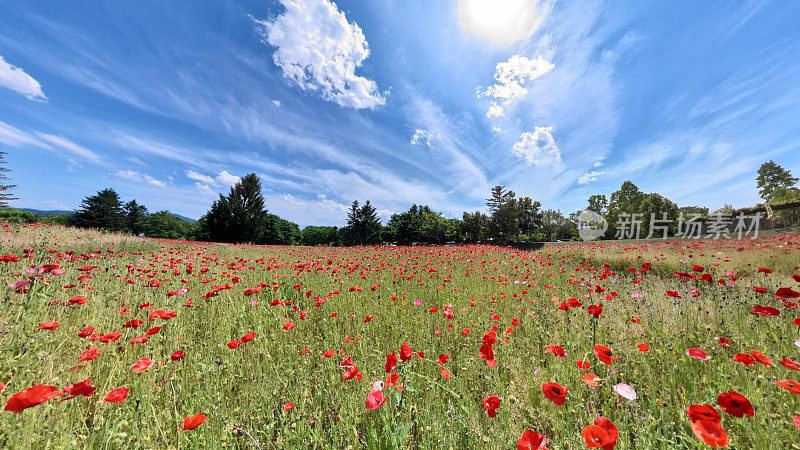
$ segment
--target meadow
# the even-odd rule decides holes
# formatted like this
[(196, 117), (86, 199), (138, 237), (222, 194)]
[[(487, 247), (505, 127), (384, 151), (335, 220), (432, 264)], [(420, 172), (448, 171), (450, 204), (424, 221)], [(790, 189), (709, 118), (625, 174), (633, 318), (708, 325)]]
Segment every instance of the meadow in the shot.
[(0, 326), (0, 445), (5, 448), (402, 448), (699, 449), (717, 445), (740, 449), (800, 448), (800, 366), (800, 313), (797, 309), (800, 285), (800, 235), (774, 235), (744, 240), (565, 243), (530, 252), (490, 246), (403, 247), (284, 247), (233, 245), (147, 239), (46, 225), (5, 225), (0, 233), (0, 276), (3, 285)]

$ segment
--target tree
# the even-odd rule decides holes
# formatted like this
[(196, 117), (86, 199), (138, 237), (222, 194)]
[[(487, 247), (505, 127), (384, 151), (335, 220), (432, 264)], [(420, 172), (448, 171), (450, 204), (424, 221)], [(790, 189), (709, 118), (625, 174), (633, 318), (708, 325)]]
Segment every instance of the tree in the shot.
[(138, 223), (146, 237), (151, 237), (173, 239), (187, 239), (191, 237), (192, 229), (192, 224), (187, 222), (167, 211), (159, 211), (141, 218)]
[(266, 214), (264, 218), (262, 236), (259, 243), (271, 245), (294, 245), (300, 242), (301, 237), (301, 233), (298, 225), (273, 214)]
[(589, 205), (587, 209), (595, 212), (603, 216), (607, 211), (608, 205), (608, 198), (604, 195), (593, 195), (588, 198), (588, 205)]
[(645, 194), (631, 181), (624, 181), (619, 189), (611, 194), (607, 209), (606, 218), (609, 225), (606, 234), (607, 239), (615, 237), (620, 216), (638, 213)]
[(650, 193), (644, 195), (638, 211), (642, 213), (642, 222), (641, 229), (643, 238), (648, 236), (650, 233), (652, 218), (653, 233), (651, 238), (662, 238), (664, 235), (662, 226), (667, 228), (667, 235), (673, 235), (677, 230), (678, 205), (661, 195), (656, 193)]
[(341, 244), (340, 234), (338, 227), (332, 226), (307, 226), (301, 231), (300, 244), (308, 246), (326, 246), (331, 245), (336, 246)]
[(3, 183), (8, 179), (6, 173), (11, 171), (5, 167), (6, 162), (3, 157), (8, 153), (0, 151), (0, 208), (4, 208), (8, 206), (8, 202), (13, 200), (17, 200), (17, 198), (12, 196), (12, 195), (9, 191), (17, 186), (15, 185), (7, 185)]
[(489, 220), (488, 216), (478, 211), (472, 213), (464, 212), (462, 218), (462, 229), (464, 240), (469, 243), (478, 243), (488, 236)]
[(534, 235), (542, 223), (542, 216), (539, 210), (542, 204), (538, 201), (534, 201), (529, 197), (522, 197), (516, 201), (517, 215), (517, 227), (520, 232), (530, 238)]
[(147, 215), (147, 208), (143, 205), (139, 205), (135, 199), (125, 204), (123, 208), (126, 218), (126, 229), (134, 235), (138, 235), (144, 232), (144, 222)]
[(117, 192), (110, 188), (106, 188), (93, 196), (86, 197), (82, 202), (80, 209), (73, 215), (72, 220), (73, 224), (80, 227), (105, 229), (112, 231), (119, 231), (125, 228), (125, 216), (119, 196)]
[(210, 239), (218, 242), (242, 243), (246, 242), (257, 243), (261, 241), (267, 213), (262, 193), (260, 180), (255, 174), (251, 173), (242, 178), (230, 189), (230, 193), (226, 196), (220, 195), (218, 200), (214, 201), (202, 222), (206, 228)]
[(782, 188), (787, 189), (791, 188), (798, 182), (798, 178), (792, 176), (790, 171), (771, 160), (762, 164), (758, 170), (757, 185), (761, 198), (768, 202), (773, 201), (773, 197), (776, 190)]
[[(785, 188), (781, 187), (774, 190), (772, 199), (776, 204), (787, 203), (791, 203), (800, 201), (800, 191), (796, 188)], [(780, 210), (775, 212), (775, 216), (781, 218), (782, 226), (787, 227), (800, 222), (800, 212), (797, 207)]]
[(355, 199), (348, 213), (347, 226), (345, 229), (345, 233), (348, 243), (354, 245), (368, 245), (380, 242), (382, 226), (376, 210), (369, 200), (365, 202), (363, 206), (359, 207), (358, 201)]
[(516, 238), (519, 232), (518, 223), (518, 219), (519, 213), (516, 202), (514, 191), (506, 191), (504, 186), (496, 186), (492, 188), (492, 196), (488, 198), (486, 204), (491, 213), (490, 220), (490, 233), (493, 239), (500, 243), (506, 243), (510, 242)]

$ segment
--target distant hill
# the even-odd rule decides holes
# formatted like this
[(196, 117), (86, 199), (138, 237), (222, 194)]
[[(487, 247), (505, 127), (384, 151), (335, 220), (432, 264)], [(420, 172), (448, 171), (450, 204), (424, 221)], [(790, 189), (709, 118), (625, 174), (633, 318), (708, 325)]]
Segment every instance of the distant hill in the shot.
[[(69, 214), (73, 212), (69, 210), (43, 210), (28, 208), (13, 208), (23, 211), (27, 211), (42, 216), (49, 216), (65, 214)], [(188, 217), (173, 213), (171, 214), (187, 222), (193, 223), (197, 221), (197, 220)]]

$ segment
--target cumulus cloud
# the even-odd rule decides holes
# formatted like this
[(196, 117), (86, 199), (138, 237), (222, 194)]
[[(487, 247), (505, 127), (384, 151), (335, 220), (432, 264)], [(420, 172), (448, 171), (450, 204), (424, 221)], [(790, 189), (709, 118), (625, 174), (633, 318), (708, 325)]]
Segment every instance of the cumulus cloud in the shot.
[(578, 178), (577, 182), (580, 186), (591, 182), (597, 181), (598, 178), (606, 173), (606, 171), (591, 171), (584, 174)]
[(214, 177), (196, 172), (192, 170), (186, 170), (186, 176), (194, 181), (197, 188), (206, 193), (211, 194), (215, 193), (215, 188), (226, 188), (232, 186), (237, 183), (240, 179), (239, 177), (231, 174), (224, 170)]
[(0, 86), (14, 91), (32, 100), (46, 100), (47, 98), (42, 91), (40, 83), (21, 69), (6, 62), (0, 54)]
[(419, 128), (415, 130), (415, 131), (411, 139), (411, 145), (424, 145), (428, 147), (433, 148), (432, 140), (441, 138), (440, 133)]
[(532, 81), (551, 71), (556, 66), (540, 56), (532, 60), (517, 54), (506, 60), (497, 64), (494, 78), (496, 83), (483, 90), (478, 89), (477, 96), (490, 98), (492, 102), (486, 115), (490, 118), (503, 117), (503, 108), (507, 106), (514, 100), (522, 98), (527, 94), (528, 90), (525, 86), (526, 81)]
[(140, 174), (139, 172), (128, 170), (119, 170), (114, 173), (117, 177), (131, 180), (141, 182), (145, 182), (153, 186), (158, 187), (166, 187), (166, 183), (151, 176), (146, 174)]
[(528, 165), (541, 166), (548, 166), (562, 160), (559, 150), (551, 133), (554, 127), (535, 127), (534, 132), (525, 132), (520, 136), (520, 140), (513, 145), (512, 152), (516, 156), (525, 158)]
[(371, 108), (385, 104), (385, 96), (379, 92), (375, 81), (356, 75), (355, 71), (369, 55), (368, 44), (360, 27), (354, 22), (350, 23), (334, 2), (327, 0), (279, 0), (286, 10), (273, 20), (260, 21), (254, 19), (265, 43), (276, 48), (272, 59), (285, 76), (295, 82), (301, 89), (320, 93), (323, 99), (334, 102), (343, 107), (360, 108)]

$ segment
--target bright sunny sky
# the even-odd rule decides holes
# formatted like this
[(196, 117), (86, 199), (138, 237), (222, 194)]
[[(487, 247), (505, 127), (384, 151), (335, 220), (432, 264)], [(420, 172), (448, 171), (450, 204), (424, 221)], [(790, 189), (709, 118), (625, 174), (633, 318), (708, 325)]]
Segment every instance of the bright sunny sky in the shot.
[(344, 225), (347, 206), (355, 199), (373, 201), (384, 220), (414, 203), (426, 204), (454, 218), (464, 211), (484, 210), (491, 186), (500, 184), (566, 213), (582, 208), (591, 194), (609, 194), (628, 178), (646, 192), (657, 192), (684, 206), (748, 206), (760, 202), (754, 180), (758, 166), (769, 158), (800, 175), (800, 11), (795, 1), (701, 2), (465, 0), (390, 0), (168, 1), (31, 1), (0, 2), (0, 141), (18, 200), (12, 206), (45, 209), (75, 209), (84, 197), (108, 186), (156, 211), (166, 209), (196, 219), (241, 176), (254, 171), (261, 178), (269, 211), (302, 225)]

